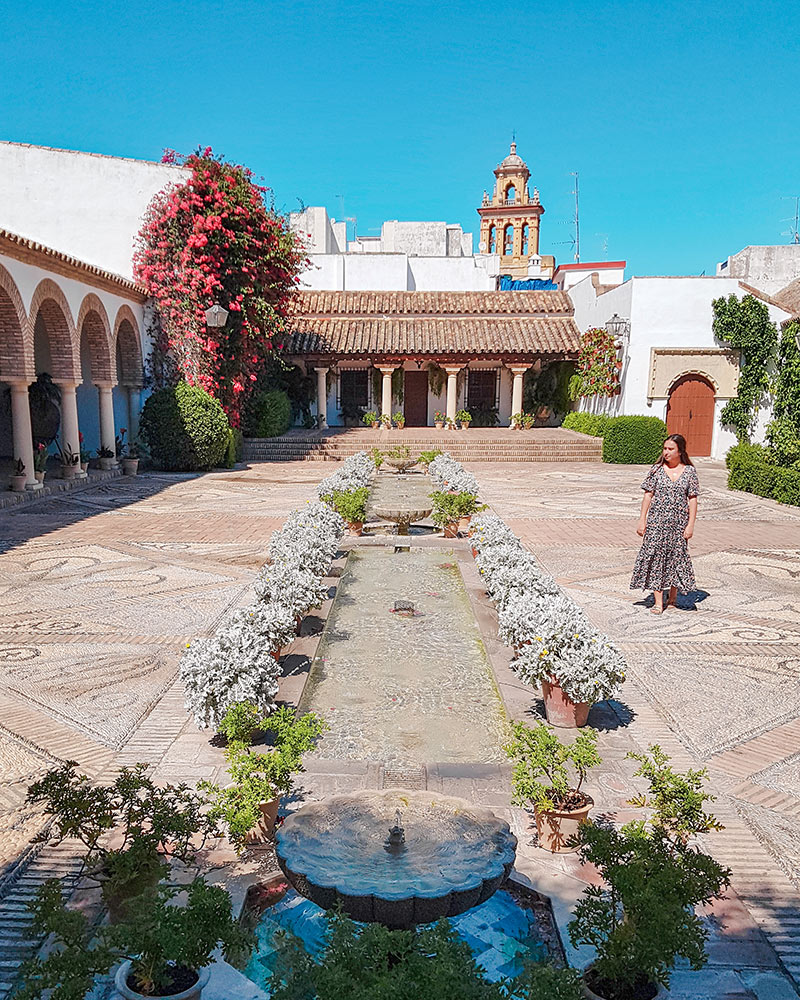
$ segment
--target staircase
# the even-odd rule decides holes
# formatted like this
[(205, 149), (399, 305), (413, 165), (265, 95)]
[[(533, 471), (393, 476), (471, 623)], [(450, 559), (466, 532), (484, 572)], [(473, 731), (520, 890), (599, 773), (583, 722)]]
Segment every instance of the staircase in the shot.
[(387, 431), (354, 428), (319, 431), (292, 431), (280, 437), (245, 439), (243, 460), (250, 462), (312, 460), (317, 461), (341, 460), (357, 452), (377, 447), (384, 451), (399, 445), (407, 446), (413, 454), (435, 448), (449, 452), (452, 457), (461, 462), (597, 462), (602, 461), (602, 439), (559, 428), (541, 428), (517, 431), (506, 428), (479, 428), (455, 431), (437, 431), (432, 428), (410, 428)]

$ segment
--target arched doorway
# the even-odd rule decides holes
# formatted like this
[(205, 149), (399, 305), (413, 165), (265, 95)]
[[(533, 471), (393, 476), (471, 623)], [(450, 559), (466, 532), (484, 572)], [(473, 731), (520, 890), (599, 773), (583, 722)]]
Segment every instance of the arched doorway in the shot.
[(698, 374), (687, 374), (678, 379), (671, 388), (667, 406), (666, 423), (669, 434), (680, 433), (686, 438), (689, 456), (711, 456), (715, 408), (715, 388), (708, 379)]

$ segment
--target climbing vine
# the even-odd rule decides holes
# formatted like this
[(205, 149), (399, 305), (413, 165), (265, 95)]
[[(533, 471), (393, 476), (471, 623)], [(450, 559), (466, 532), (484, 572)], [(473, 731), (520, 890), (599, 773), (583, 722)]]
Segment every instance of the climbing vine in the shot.
[(620, 389), (620, 369), (618, 363), (618, 352), (613, 336), (604, 328), (591, 328), (583, 335), (575, 373), (570, 379), (568, 388), (570, 399), (593, 396), (613, 397)]
[(429, 388), (432, 394), (437, 397), (441, 397), (443, 391), (447, 380), (447, 374), (443, 368), (435, 362), (431, 362), (428, 367), (428, 382)]
[(783, 327), (778, 348), (778, 359), (777, 372), (774, 387), (774, 414), (776, 418), (788, 418), (800, 433), (800, 350), (797, 344), (797, 338), (800, 334), (800, 320), (795, 319)]
[(770, 385), (769, 366), (776, 356), (777, 332), (775, 325), (769, 318), (768, 307), (750, 294), (738, 299), (734, 293), (727, 298), (721, 297), (712, 301), (714, 317), (712, 329), (715, 337), (741, 351), (742, 361), (736, 397), (730, 400), (723, 409), (720, 416), (722, 422), (733, 427), (740, 442), (748, 442), (754, 427), (759, 408)]
[[(139, 237), (134, 262), (135, 274), (158, 305), (162, 328), (154, 350), (173, 357), (180, 377), (207, 390), (220, 401), (234, 426), (239, 424), (242, 399), (257, 380), (274, 348), (282, 348), (287, 302), (306, 257), (285, 219), (264, 203), (266, 189), (254, 183), (251, 172), (243, 166), (226, 163), (208, 148), (183, 158), (168, 150), (164, 162), (180, 163), (188, 169), (186, 180), (157, 194), (149, 205)], [(212, 329), (206, 326), (205, 311), (217, 302), (230, 312), (225, 327)], [(153, 375), (160, 374), (161, 363), (152, 364)]]

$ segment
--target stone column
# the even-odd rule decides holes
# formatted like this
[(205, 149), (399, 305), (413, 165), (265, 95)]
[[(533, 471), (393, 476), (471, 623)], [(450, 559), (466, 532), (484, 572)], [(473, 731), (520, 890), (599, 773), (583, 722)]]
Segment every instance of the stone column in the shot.
[(378, 365), (377, 368), (382, 374), (381, 416), (387, 415), (391, 418), (392, 396), (392, 375), (397, 366), (395, 365), (390, 366)]
[(124, 389), (126, 397), (126, 405), (128, 420), (127, 424), (128, 432), (127, 438), (129, 443), (134, 441), (138, 433), (139, 422), (139, 418), (141, 407), (141, 389), (136, 386), (125, 386)]
[(25, 465), (26, 485), (26, 490), (38, 490), (43, 485), (37, 482), (34, 472), (34, 454), (28, 390), (28, 381), (10, 383), (14, 459), (20, 458)]
[(526, 364), (524, 365), (518, 365), (508, 366), (513, 376), (511, 407), (511, 413), (512, 415), (522, 412), (523, 404), (523, 381), (525, 373), (532, 365)]
[(327, 426), (327, 375), (328, 369), (325, 367), (315, 367), (317, 382), (317, 407), (318, 423), (319, 429), (325, 429)]
[(100, 443), (102, 448), (107, 448), (115, 455), (115, 427), (113, 407), (112, 386), (108, 384), (98, 384), (100, 435)]
[(447, 386), (447, 393), (446, 416), (454, 421), (457, 410), (457, 376), (463, 366), (442, 365), (448, 377)]
[[(76, 393), (77, 384), (69, 382), (57, 382), (61, 395), (61, 424), (60, 435), (62, 448), (76, 453), (80, 452), (80, 437)], [(75, 474), (75, 478), (87, 478), (78, 464)]]

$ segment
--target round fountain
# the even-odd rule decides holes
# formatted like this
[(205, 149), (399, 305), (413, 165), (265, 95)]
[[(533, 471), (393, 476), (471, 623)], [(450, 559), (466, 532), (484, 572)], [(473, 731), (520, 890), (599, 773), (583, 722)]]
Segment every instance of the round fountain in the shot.
[(419, 460), (418, 458), (404, 457), (400, 458), (388, 457), (383, 458), (384, 463), (395, 469), (398, 474), (404, 473), (409, 469), (416, 465)]
[(381, 478), (373, 494), (373, 513), (380, 519), (394, 522), (397, 526), (397, 535), (408, 535), (411, 524), (421, 521), (431, 514), (432, 508), (428, 494), (429, 487), (421, 484), (423, 477), (400, 475)]
[(437, 795), (431, 792), (390, 789), (340, 795), (306, 805), (288, 817), (276, 834), (277, 859), (289, 882), (299, 893), (326, 910), (338, 905), (356, 921), (381, 923), (390, 928), (401, 929), (459, 914), (488, 900), (508, 877), (515, 859), (517, 841), (507, 825), (487, 809), (454, 797)]

